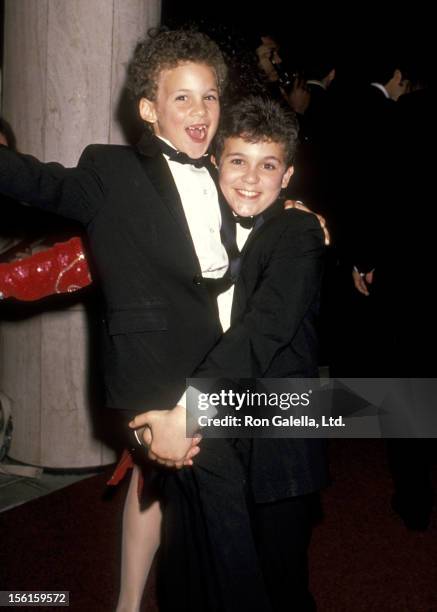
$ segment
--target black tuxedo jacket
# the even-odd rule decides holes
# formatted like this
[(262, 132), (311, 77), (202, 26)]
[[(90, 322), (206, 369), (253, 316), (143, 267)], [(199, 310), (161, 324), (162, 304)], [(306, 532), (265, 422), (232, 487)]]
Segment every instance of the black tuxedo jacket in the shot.
[[(222, 337), (197, 370), (195, 375), (201, 378), (317, 377), (317, 337), (315, 328), (324, 258), (324, 238), (319, 224), (315, 216), (293, 209), (284, 211), (282, 203), (278, 203), (263, 213), (262, 224), (251, 233), (243, 249), (240, 273), (235, 287), (232, 311), (232, 326)], [(324, 441), (313, 439), (254, 439), (251, 444), (249, 465), (252, 491), (257, 502), (268, 502), (316, 491), (328, 483)], [(196, 461), (202, 461), (201, 453)]]
[[(169, 168), (153, 137), (144, 137), (137, 149), (126, 146), (92, 145), (85, 149), (76, 168), (68, 169), (56, 163), (44, 164), (32, 157), (17, 154), (2, 146), (0, 153), (0, 190), (9, 195), (78, 221), (86, 226), (92, 255), (104, 297), (104, 315), (102, 323), (104, 379), (109, 407), (142, 412), (151, 409), (168, 408), (175, 405), (185, 389), (185, 378), (190, 376), (222, 333), (215, 311), (201, 276), (201, 272), (179, 196)], [(229, 212), (223, 211), (225, 230)]]
[(310, 377), (317, 374), (317, 342), (315, 328), (324, 255), (324, 243), (321, 228), (315, 216), (293, 209), (284, 211), (282, 203), (278, 202), (263, 215), (262, 225), (252, 231), (241, 253), (241, 266), (234, 292), (231, 320), (232, 326), (223, 336), (196, 371), (197, 377), (230, 377), (249, 378), (272, 377)]

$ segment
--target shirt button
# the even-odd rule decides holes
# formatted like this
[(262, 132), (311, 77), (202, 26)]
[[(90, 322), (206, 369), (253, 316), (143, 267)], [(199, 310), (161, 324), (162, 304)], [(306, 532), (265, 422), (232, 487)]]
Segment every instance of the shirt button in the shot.
[(203, 285), (202, 284), (202, 276), (200, 274), (196, 274), (193, 278), (193, 281), (194, 285), (199, 286)]

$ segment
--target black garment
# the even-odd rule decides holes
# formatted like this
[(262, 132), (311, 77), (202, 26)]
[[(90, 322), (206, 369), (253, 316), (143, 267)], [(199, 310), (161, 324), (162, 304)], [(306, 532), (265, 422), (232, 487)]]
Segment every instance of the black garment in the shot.
[[(390, 336), (386, 354), (390, 360), (394, 375), (408, 378), (437, 377), (436, 347), (437, 343), (437, 323), (435, 318), (437, 299), (431, 286), (435, 271), (435, 230), (437, 217), (432, 200), (434, 189), (434, 158), (429, 152), (435, 136), (435, 92), (425, 89), (402, 96), (395, 106), (394, 161), (397, 177), (386, 226), (385, 247), (375, 269), (375, 279), (381, 303), (385, 309), (384, 322), (389, 325)], [(423, 530), (429, 525), (434, 499), (431, 471), (437, 457), (436, 439), (387, 440), (388, 458), (394, 485), (393, 507), (410, 529)]]
[[(306, 612), (315, 608), (308, 590), (306, 554), (311, 531), (311, 522), (305, 510), (307, 494), (320, 490), (328, 481), (323, 440), (265, 439), (229, 441), (205, 438), (193, 468), (180, 470), (173, 478), (180, 483), (189, 483), (178, 495), (178, 483), (167, 482), (164, 529), (173, 544), (163, 550), (162, 563), (168, 577), (165, 584), (166, 610), (212, 610), (228, 612), (244, 609), (281, 612), (285, 607)], [(248, 239), (241, 253), (242, 263), (234, 293), (231, 328), (225, 333), (196, 372), (196, 376), (204, 378), (232, 378), (314, 376), (317, 369), (317, 353), (314, 327), (323, 262), (323, 237), (319, 224), (313, 216), (296, 210), (282, 211), (282, 205), (276, 205), (266, 211)], [(195, 564), (196, 553), (202, 568), (197, 567), (194, 576), (206, 574), (211, 582), (187, 576), (183, 584), (168, 582), (173, 577), (171, 551), (179, 545), (181, 561)], [(278, 593), (285, 594), (283, 577), (295, 575), (299, 589), (289, 589), (285, 601), (278, 602)], [(259, 544), (255, 561), (261, 564), (264, 587), (257, 577), (259, 569), (253, 558), (255, 544)], [(252, 568), (252, 586), (248, 586), (244, 564)], [(268, 545), (272, 520), (276, 526), (275, 540)], [(281, 572), (268, 571), (276, 561), (284, 564)], [(212, 603), (218, 592), (229, 598)], [(202, 596), (207, 603), (194, 605)], [(264, 588), (267, 592), (269, 605), (262, 595)], [(200, 509), (200, 514), (193, 515), (192, 508)], [(252, 523), (252, 532), (248, 531), (248, 521)], [(205, 590), (199, 594), (199, 582)], [(235, 576), (242, 578), (236, 584)]]
[(241, 269), (235, 288), (231, 315), (232, 326), (196, 370), (196, 377), (225, 377), (244, 378), (294, 376), (314, 376), (317, 370), (317, 341), (314, 325), (317, 316), (320, 285), (323, 269), (324, 248), (322, 231), (316, 217), (295, 209), (284, 211), (280, 202), (263, 213), (241, 252)]
[[(314, 211), (323, 215), (329, 229), (332, 243), (335, 245), (338, 237), (338, 200), (335, 193), (333, 177), (338, 170), (335, 164), (334, 148), (338, 145), (337, 122), (331, 87), (327, 89), (316, 83), (306, 83), (311, 95), (309, 104), (304, 114), (299, 116), (299, 143), (294, 164), (295, 172), (287, 188), (287, 195), (293, 199), (301, 200)], [(322, 366), (327, 364), (329, 351), (328, 342), (330, 322), (328, 308), (332, 283), (332, 273), (335, 246), (331, 246), (328, 251), (321, 296), (319, 327), (320, 353), (319, 362)]]
[[(429, 152), (435, 130), (435, 101), (431, 91), (425, 90), (404, 95), (395, 103), (386, 99), (380, 90), (370, 87), (368, 105), (363, 111), (366, 133), (357, 144), (357, 150), (362, 147), (360, 168), (369, 168), (359, 200), (357, 224), (362, 226), (356, 246), (349, 251), (354, 255), (349, 259), (364, 271), (374, 269), (374, 280), (367, 298), (353, 290), (354, 310), (346, 303), (343, 311), (351, 318), (342, 338), (349, 336), (353, 345), (348, 352), (344, 342), (344, 360), (333, 375), (418, 378), (435, 377), (437, 373), (435, 353), (437, 342), (437, 325), (435, 319), (437, 303), (432, 287), (435, 255), (434, 240), (436, 215), (431, 196), (434, 190), (433, 159)], [(435, 456), (435, 441), (415, 439), (387, 440), (387, 452), (394, 485), (394, 507), (409, 527), (425, 528), (429, 520), (433, 499), (430, 469)], [(345, 366), (353, 365), (353, 371), (345, 372)], [(359, 339), (350, 331), (359, 329)], [(351, 231), (352, 241), (357, 236)]]
[[(324, 251), (322, 232), (315, 216), (293, 209), (284, 211), (280, 202), (263, 213), (264, 221), (250, 235), (241, 253), (241, 269), (234, 291), (230, 329), (226, 332), (196, 371), (195, 376), (202, 378), (250, 378), (317, 377), (317, 340), (316, 325)], [(253, 457), (251, 473), (252, 487), (256, 502), (267, 502), (307, 493), (320, 489), (327, 481), (324, 445), (318, 440), (279, 440), (257, 439), (253, 441)]]
[(259, 612), (271, 612), (257, 555), (252, 529), (249, 505), (250, 497), (242, 456), (230, 441), (222, 439), (205, 439), (193, 468), (181, 470), (167, 477), (163, 493), (163, 525), (159, 559), (158, 586), (159, 604), (161, 612), (240, 612), (244, 609)]
[[(378, 290), (373, 286), (369, 298), (357, 292), (352, 283), (352, 269), (355, 265), (362, 273), (372, 270), (387, 248), (385, 239), (391, 201), (394, 196), (393, 185), (394, 155), (394, 115), (395, 103), (384, 95), (383, 91), (373, 85), (369, 85), (352, 99), (338, 129), (342, 146), (337, 151), (338, 172), (334, 179), (341, 212), (340, 243), (338, 247), (338, 265), (332, 282), (335, 290), (330, 293), (329, 311), (332, 316), (328, 329), (332, 330), (330, 361), (332, 368), (331, 374), (335, 376), (365, 377), (384, 376), (379, 371), (379, 365), (387, 366), (387, 359), (382, 348), (387, 346), (389, 334), (388, 327), (381, 317), (384, 308), (381, 304)], [(350, 330), (359, 330), (359, 340)]]
[(270, 595), (273, 612), (287, 612), (291, 610), (299, 612), (316, 612), (316, 604), (309, 590), (308, 577), (308, 551), (315, 517), (319, 503), (319, 498), (317, 494), (309, 494), (285, 499), (278, 502), (266, 504), (259, 504), (254, 507), (254, 528), (257, 540), (257, 548), (261, 566), (267, 590)]
[(66, 240), (80, 232), (82, 228), (76, 224), (49, 213), (33, 208), (4, 196), (0, 196), (1, 221), (0, 238), (0, 261), (9, 261), (15, 258), (17, 253), (23, 253), (29, 247), (39, 243), (50, 244)]
[[(431, 157), (428, 152), (431, 135), (435, 125), (432, 95), (426, 91), (404, 95), (395, 103), (386, 99), (381, 92), (373, 86), (367, 111), (367, 140), (363, 138), (356, 148), (362, 149), (360, 159), (363, 165), (365, 156), (370, 172), (359, 195), (355, 224), (349, 226), (351, 238), (355, 243), (350, 249), (349, 262), (364, 272), (374, 269), (374, 280), (367, 298), (355, 292), (362, 311), (360, 318), (352, 314), (355, 324), (363, 325), (366, 309), (368, 312), (368, 334), (362, 333), (357, 347), (363, 354), (367, 343), (368, 372), (356, 372), (356, 376), (434, 377), (436, 370), (434, 357), (437, 334), (434, 314), (437, 304), (429, 283), (434, 273), (434, 243), (435, 212), (431, 202), (434, 181)], [(414, 208), (420, 202), (420, 208)]]
[(56, 163), (43, 164), (31, 156), (21, 155), (2, 147), (0, 153), (0, 190), (10, 196), (78, 221), (86, 227), (92, 256), (103, 294), (105, 314), (102, 321), (103, 371), (108, 407), (142, 412), (146, 409), (167, 408), (176, 404), (185, 389), (185, 382), (219, 337), (220, 327), (203, 279), (179, 195), (168, 165), (160, 151), (155, 138), (145, 135), (137, 149), (126, 146), (94, 145), (87, 147), (82, 155), (77, 168), (67, 169)]
[(163, 497), (163, 531), (159, 554), (158, 591), (161, 612), (206, 612), (240, 612), (244, 609), (259, 612), (283, 612), (290, 610), (298, 612), (312, 612), (317, 609), (308, 588), (308, 549), (318, 505), (318, 494), (298, 496), (267, 504), (254, 503), (245, 473), (250, 459), (250, 440), (221, 440), (205, 439), (202, 443), (202, 450), (193, 468), (181, 470), (173, 477), (166, 480)]
[(243, 227), (243, 228), (247, 229), (251, 229), (255, 226), (256, 219), (254, 216), (244, 217), (237, 215), (235, 217), (235, 222)]
[[(170, 172), (154, 138), (144, 138), (137, 151), (129, 147), (97, 145), (86, 148), (76, 169), (66, 169), (58, 164), (43, 164), (31, 157), (16, 154), (4, 148), (0, 150), (0, 189), (9, 195), (77, 220), (86, 226), (104, 297), (106, 313), (103, 330), (105, 382), (109, 406), (127, 410), (141, 411), (175, 405), (185, 387), (185, 382), (219, 338), (220, 330), (200, 269), (178, 193)], [(246, 317), (250, 339), (245, 339), (241, 325), (217, 345), (216, 357), (221, 356), (230, 337), (232, 349), (240, 350), (239, 365), (252, 376), (261, 371), (272, 377), (313, 371), (314, 331), (311, 322), (316, 306), (323, 248), (322, 234), (315, 219), (298, 211), (289, 211), (261, 227), (266, 244), (249, 239), (241, 257), (253, 262), (244, 275), (240, 270), (233, 316), (236, 323), (250, 301), (252, 315)], [(230, 457), (231, 464), (220, 464), (220, 447), (211, 458), (232, 483), (232, 495), (223, 497), (224, 515), (216, 515), (214, 502), (216, 475), (207, 468), (202, 471), (202, 458), (199, 464), (199, 492), (206, 504), (198, 510), (217, 527), (224, 518), (235, 549), (245, 541), (248, 562), (226, 552), (227, 540), (219, 537), (221, 529), (215, 531), (213, 558), (223, 564), (221, 576), (238, 574), (251, 566), (251, 592), (261, 594), (253, 600), (263, 601), (249, 534), (242, 534), (236, 515), (247, 518), (241, 495), (246, 480), (234, 459)], [(273, 317), (263, 322), (262, 295), (256, 291), (257, 279), (263, 271), (268, 300), (278, 299)], [(190, 488), (183, 480), (188, 470), (169, 475), (169, 488), (175, 490), (177, 480), (181, 478), (182, 488), (173, 498), (176, 507), (186, 499), (190, 501)], [(305, 473), (315, 475), (309, 480), (316, 490), (326, 480), (323, 469), (318, 465), (313, 469), (303, 461)], [(299, 472), (289, 479), (287, 471), (281, 490), (299, 492)], [(258, 339), (256, 328), (268, 332), (286, 334), (286, 338), (273, 341)], [(228, 225), (229, 211), (223, 210), (223, 233), (232, 243), (235, 227)], [(238, 583), (219, 584), (220, 592), (233, 601), (232, 584), (239, 593)], [(168, 583), (177, 579), (176, 569), (168, 577)], [(253, 344), (255, 351), (252, 357), (246, 350)], [(272, 269), (266, 265), (274, 262), (279, 266)], [(278, 283), (278, 292), (273, 290), (272, 283)]]

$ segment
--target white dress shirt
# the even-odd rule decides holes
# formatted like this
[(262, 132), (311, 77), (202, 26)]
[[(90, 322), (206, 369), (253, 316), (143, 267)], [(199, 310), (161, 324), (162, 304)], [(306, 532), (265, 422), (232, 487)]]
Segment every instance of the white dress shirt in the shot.
[[(234, 289), (234, 284), (228, 290), (218, 296), (217, 299), (220, 322), (224, 333), (230, 328), (231, 322), (231, 314)], [(244, 228), (238, 222), (236, 225), (236, 239), (238, 248), (241, 252), (253, 228)]]
[(216, 186), (207, 169), (172, 161), (164, 154), (177, 187), (195, 249), (200, 265), (202, 276), (210, 278), (221, 278), (226, 272), (229, 264), (227, 252), (221, 241), (220, 231), (221, 227), (221, 214)]
[[(193, 243), (203, 276), (209, 278), (221, 278), (226, 273), (229, 263), (227, 252), (221, 241), (220, 230), (222, 221), (216, 186), (211, 176), (206, 168), (197, 168), (192, 165), (171, 161), (168, 156), (164, 154), (179, 193)], [(178, 402), (179, 405), (186, 406), (186, 394), (185, 392)], [(162, 139), (171, 146), (169, 141)], [(232, 297), (229, 305), (232, 306)]]
[(371, 82), (370, 85), (378, 89), (383, 93), (386, 98), (390, 99), (390, 96), (388, 92), (385, 87), (381, 84), (376, 82)]
[[(219, 317), (223, 332), (224, 333), (231, 327), (231, 315), (234, 290), (234, 284), (228, 290), (218, 295), (217, 298)], [(237, 223), (236, 226), (236, 240), (238, 248), (241, 252), (253, 228), (245, 228)], [(218, 412), (216, 408), (210, 407), (206, 415), (213, 418)], [(178, 403), (178, 404), (186, 407), (186, 391)], [(196, 417), (196, 412), (193, 413)]]

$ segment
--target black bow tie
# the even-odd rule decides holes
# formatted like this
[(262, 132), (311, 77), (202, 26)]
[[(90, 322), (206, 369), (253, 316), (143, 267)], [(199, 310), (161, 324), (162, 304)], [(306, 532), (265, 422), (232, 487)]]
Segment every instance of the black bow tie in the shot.
[(243, 217), (235, 214), (234, 218), (235, 222), (239, 224), (244, 228), (247, 229), (251, 229), (253, 228), (256, 221), (256, 216)]
[(158, 144), (162, 152), (169, 157), (170, 160), (183, 164), (187, 164), (192, 165), (197, 168), (207, 167), (210, 163), (209, 158), (209, 154), (207, 153), (198, 159), (194, 159), (188, 156), (186, 153), (178, 151), (159, 138), (157, 138)]

